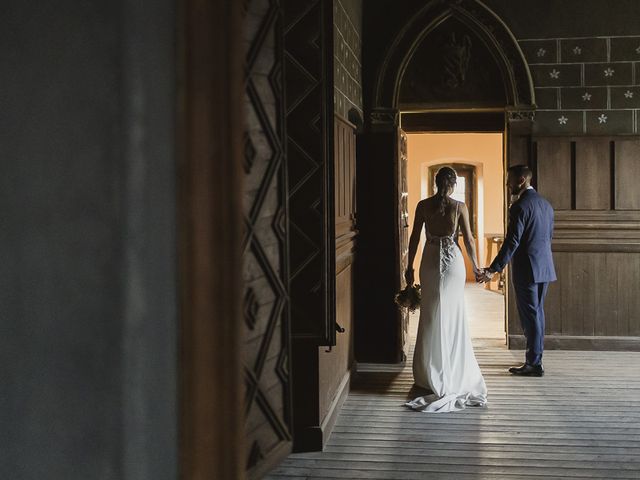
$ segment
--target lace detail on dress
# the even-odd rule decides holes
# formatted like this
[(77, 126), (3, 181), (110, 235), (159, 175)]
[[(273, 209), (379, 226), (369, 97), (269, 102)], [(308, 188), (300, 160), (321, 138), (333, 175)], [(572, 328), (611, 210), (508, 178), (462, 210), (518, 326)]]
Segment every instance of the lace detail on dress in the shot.
[(438, 245), (439, 253), (440, 275), (442, 276), (448, 269), (454, 260), (456, 253), (457, 245), (455, 241), (455, 236), (457, 232), (458, 222), (458, 203), (456, 203), (456, 217), (454, 231), (451, 235), (445, 236), (432, 236), (429, 232), (425, 225), (427, 240), (427, 244)]
[(426, 243), (437, 246), (439, 253), (440, 275), (444, 275), (454, 260), (455, 258), (457, 246), (452, 235), (450, 236), (439, 237), (429, 236)]

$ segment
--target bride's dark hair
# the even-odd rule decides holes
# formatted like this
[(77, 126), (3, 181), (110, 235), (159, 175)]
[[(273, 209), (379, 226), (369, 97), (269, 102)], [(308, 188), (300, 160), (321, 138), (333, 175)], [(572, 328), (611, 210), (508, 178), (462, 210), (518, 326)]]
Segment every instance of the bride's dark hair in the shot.
[(456, 185), (457, 175), (454, 169), (450, 167), (443, 167), (438, 170), (435, 179), (437, 190), (435, 197), (438, 199), (439, 211), (443, 216), (445, 213), (445, 208), (447, 204), (447, 194), (448, 190)]

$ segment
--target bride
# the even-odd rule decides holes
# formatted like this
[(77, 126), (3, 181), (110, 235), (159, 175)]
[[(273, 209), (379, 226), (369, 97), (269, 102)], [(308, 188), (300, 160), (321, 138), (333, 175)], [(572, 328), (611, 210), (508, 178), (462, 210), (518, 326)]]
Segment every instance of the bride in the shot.
[(456, 171), (449, 167), (443, 167), (436, 174), (437, 194), (421, 201), (417, 205), (413, 228), (409, 244), (408, 268), (405, 274), (408, 286), (414, 283), (413, 263), (419, 243), (422, 226), (425, 225), (426, 241), (420, 266), (421, 301), (419, 322), (413, 362), (413, 373), (415, 385), (432, 390), (433, 394), (416, 398), (404, 404), (416, 410), (431, 412), (448, 412), (463, 409), (467, 406), (486, 406), (487, 389), (472, 347), (465, 310), (464, 293), (466, 274), (462, 253), (457, 243), (457, 229), (461, 226), (464, 242), (478, 280), (480, 273), (466, 205), (451, 198), (456, 184)]

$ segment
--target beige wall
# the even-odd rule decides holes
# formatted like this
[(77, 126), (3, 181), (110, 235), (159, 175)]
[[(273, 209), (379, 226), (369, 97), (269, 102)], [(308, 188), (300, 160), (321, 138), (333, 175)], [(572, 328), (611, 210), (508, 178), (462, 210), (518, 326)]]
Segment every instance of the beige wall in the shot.
[[(410, 226), (412, 226), (416, 206), (419, 200), (428, 196), (428, 166), (445, 163), (464, 163), (476, 166), (478, 178), (478, 231), (479, 243), (478, 254), (480, 264), (484, 266), (486, 253), (484, 237), (485, 233), (503, 233), (504, 229), (503, 211), (504, 207), (504, 191), (502, 145), (502, 133), (465, 133), (461, 134), (408, 134), (408, 205), (410, 217)], [(413, 268), (418, 271), (423, 243), (421, 243)]]

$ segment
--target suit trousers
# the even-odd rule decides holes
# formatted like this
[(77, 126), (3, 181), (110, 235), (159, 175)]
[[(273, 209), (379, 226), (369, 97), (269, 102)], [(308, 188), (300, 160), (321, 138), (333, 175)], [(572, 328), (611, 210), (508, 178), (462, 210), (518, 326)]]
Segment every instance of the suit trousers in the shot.
[(522, 326), (526, 340), (526, 363), (532, 365), (541, 365), (544, 346), (545, 319), (544, 310), (544, 300), (546, 296), (549, 283), (525, 283), (525, 284), (513, 282), (517, 306)]

